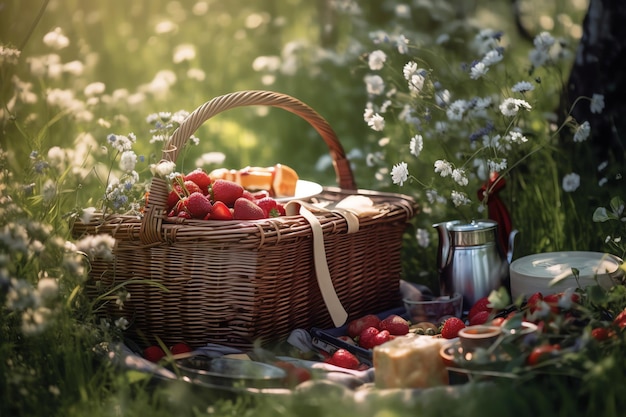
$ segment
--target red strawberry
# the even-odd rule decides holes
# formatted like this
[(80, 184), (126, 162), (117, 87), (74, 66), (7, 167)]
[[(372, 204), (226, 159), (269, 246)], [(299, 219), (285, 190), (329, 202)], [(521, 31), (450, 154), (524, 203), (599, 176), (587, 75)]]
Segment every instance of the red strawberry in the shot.
[(543, 294), (540, 292), (536, 292), (529, 297), (527, 301), (527, 305), (529, 309), (530, 313), (532, 313), (537, 310), (538, 307), (540, 302), (543, 301)]
[(227, 180), (221, 179), (217, 179), (212, 183), (211, 188), (212, 202), (221, 201), (228, 206), (232, 207), (238, 198), (242, 197), (244, 191), (243, 187), (235, 182)]
[(264, 190), (260, 190), (252, 193), (251, 191), (250, 193), (253, 198), (254, 199), (258, 200), (262, 199), (266, 197), (270, 197), (270, 193), (268, 191)]
[(166, 355), (162, 348), (158, 346), (154, 345), (148, 347), (144, 349), (143, 354), (144, 358), (150, 361), (155, 363), (159, 362), (162, 358), (166, 356)]
[(387, 330), (392, 335), (406, 335), (409, 331), (409, 325), (408, 321), (401, 317), (395, 314), (393, 314), (383, 319), (380, 323), (380, 330)]
[(490, 312), (486, 311), (480, 311), (476, 313), (470, 318), (469, 319), (469, 325), (476, 325), (485, 324), (489, 318)]
[(205, 195), (202, 192), (198, 191), (191, 194), (187, 199), (186, 209), (193, 218), (198, 219), (202, 219), (206, 217), (211, 211), (212, 207), (211, 203)]
[(380, 322), (381, 321), (376, 315), (370, 314), (360, 318), (350, 321), (347, 328), (347, 333), (350, 337), (355, 338), (360, 335), (363, 330), (369, 327), (373, 327), (379, 330)]
[(179, 185), (175, 185), (173, 190), (169, 193), (168, 197), (167, 204), (168, 211), (172, 210), (177, 204), (180, 200), (181, 196), (183, 196), (182, 190), (180, 186)]
[(355, 370), (359, 368), (360, 362), (356, 356), (348, 350), (344, 349), (337, 349), (333, 354), (327, 361), (327, 363), (344, 368)]
[(286, 211), (284, 205), (279, 203), (277, 203), (276, 209), (277, 209), (280, 216), (284, 216), (286, 215)]
[(197, 168), (197, 169), (191, 172), (184, 176), (184, 181), (193, 181), (201, 190), (205, 195), (208, 194), (208, 189), (211, 183), (211, 179), (207, 173), (203, 170), (201, 168)]
[(551, 312), (558, 314), (560, 311), (558, 304), (562, 294), (556, 293), (558, 294), (550, 294), (543, 297), (543, 301), (549, 305), (550, 307)]
[(443, 325), (441, 331), (441, 336), (446, 339), (452, 339), (458, 337), (458, 333), (461, 329), (465, 328), (465, 323), (460, 319), (455, 317), (451, 317), (446, 320)]
[(234, 219), (239, 220), (256, 220), (265, 218), (265, 214), (262, 208), (257, 205), (253, 202), (243, 197), (240, 197), (235, 201), (233, 215)]
[(557, 343), (553, 345), (541, 345), (534, 348), (533, 349), (527, 358), (527, 365), (533, 366), (551, 358), (557, 357), (560, 349), (560, 347)]
[(190, 195), (195, 192), (199, 192), (203, 194), (202, 189), (194, 182), (189, 180), (185, 180), (183, 184), (186, 191), (186, 195)]
[(256, 200), (256, 204), (263, 209), (266, 218), (276, 217), (280, 216), (280, 212), (278, 208), (278, 204), (274, 198), (270, 197), (266, 197)]
[(381, 330), (373, 338), (374, 346), (378, 346), (394, 338), (394, 336), (390, 334), (391, 333), (387, 330)]
[(175, 355), (178, 354), (190, 352), (193, 351), (191, 347), (185, 343), (179, 343), (175, 344), (171, 347), (170, 348), (170, 352)]
[(243, 197), (249, 200), (253, 201), (257, 200), (256, 199), (252, 193), (248, 190), (244, 189), (243, 194), (242, 192), (242, 197)]
[(215, 220), (233, 220), (233, 214), (228, 206), (227, 206), (221, 201), (217, 201), (213, 203), (211, 211), (209, 218)]
[(286, 361), (275, 361), (274, 365), (283, 369), (286, 373), (285, 381), (286, 385), (290, 387), (294, 387), (299, 384), (306, 381), (311, 379), (311, 372), (307, 369), (296, 365), (290, 362)]
[(468, 318), (471, 320), (474, 315), (480, 312), (484, 311), (488, 312), (488, 313), (492, 311), (492, 309), (489, 305), (490, 301), (489, 303), (488, 297), (483, 297), (476, 301), (472, 307), (471, 308), (468, 314)]
[(626, 325), (626, 308), (623, 310), (614, 318), (613, 323), (615, 325), (621, 329), (623, 329)]
[(360, 346), (366, 349), (370, 349), (377, 345), (375, 339), (376, 335), (380, 332), (377, 328), (373, 327), (368, 327), (363, 329), (359, 336), (358, 340), (359, 346)]
[(608, 339), (612, 337), (613, 335), (612, 331), (611, 330), (607, 328), (598, 327), (591, 330), (591, 336), (598, 341), (603, 341)]

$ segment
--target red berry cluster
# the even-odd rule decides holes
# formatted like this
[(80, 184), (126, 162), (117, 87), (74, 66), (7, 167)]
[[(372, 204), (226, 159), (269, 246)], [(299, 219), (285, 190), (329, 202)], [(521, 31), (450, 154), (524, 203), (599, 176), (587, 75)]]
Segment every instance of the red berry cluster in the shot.
[(169, 217), (177, 217), (189, 219), (216, 220), (255, 220), (281, 216), (285, 215), (285, 210), (283, 205), (270, 196), (268, 192), (262, 191), (253, 193), (245, 189), (239, 184), (230, 180), (219, 179), (213, 180), (203, 169), (197, 169), (187, 174), (177, 177), (173, 182), (167, 201)]

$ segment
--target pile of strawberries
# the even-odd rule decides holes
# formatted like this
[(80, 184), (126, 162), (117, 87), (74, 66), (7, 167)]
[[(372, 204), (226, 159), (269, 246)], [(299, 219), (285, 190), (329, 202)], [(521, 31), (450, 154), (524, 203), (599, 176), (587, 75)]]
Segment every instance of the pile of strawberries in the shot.
[(285, 215), (285, 210), (282, 204), (276, 201), (267, 191), (251, 192), (235, 182), (222, 179), (213, 180), (205, 171), (200, 168), (174, 179), (167, 203), (168, 216), (188, 219), (217, 220), (257, 220)]
[[(400, 316), (392, 314), (381, 320), (379, 317), (373, 314), (369, 314), (349, 322), (347, 328), (347, 334), (339, 337), (340, 339), (348, 344), (366, 349), (371, 349), (388, 341), (393, 339), (398, 336), (403, 336), (409, 333), (409, 322)], [(345, 349), (338, 349), (325, 362), (348, 369), (360, 369), (364, 368), (357, 357), (349, 351)]]

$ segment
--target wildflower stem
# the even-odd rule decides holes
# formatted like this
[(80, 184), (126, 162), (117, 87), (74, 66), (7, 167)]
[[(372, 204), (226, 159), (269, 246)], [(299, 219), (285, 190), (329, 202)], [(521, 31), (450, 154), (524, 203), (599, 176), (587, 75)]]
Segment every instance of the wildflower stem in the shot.
[(22, 51), (25, 47), (28, 41), (34, 32), (35, 29), (41, 20), (44, 14), (49, 2), (49, 0), (44, 0), (35, 19), (28, 32), (21, 44), (19, 46), (19, 50)]

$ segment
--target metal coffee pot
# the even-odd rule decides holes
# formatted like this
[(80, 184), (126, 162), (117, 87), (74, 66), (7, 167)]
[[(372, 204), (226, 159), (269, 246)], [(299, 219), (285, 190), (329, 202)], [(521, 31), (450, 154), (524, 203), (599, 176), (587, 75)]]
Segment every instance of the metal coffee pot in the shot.
[(514, 238), (518, 231), (512, 231), (509, 236), (508, 252), (506, 254), (498, 241), (498, 223), (491, 220), (477, 220), (466, 223), (459, 220), (455, 220), (432, 225), (438, 230), (439, 242), (437, 261), (439, 272), (440, 293), (445, 296), (460, 292), (463, 296), (463, 309), (468, 310), (479, 299), (486, 296), (503, 285), (508, 285), (509, 267), (512, 257)]

